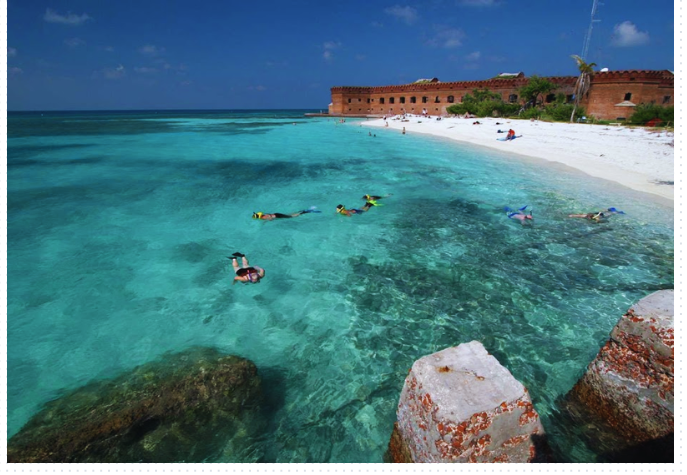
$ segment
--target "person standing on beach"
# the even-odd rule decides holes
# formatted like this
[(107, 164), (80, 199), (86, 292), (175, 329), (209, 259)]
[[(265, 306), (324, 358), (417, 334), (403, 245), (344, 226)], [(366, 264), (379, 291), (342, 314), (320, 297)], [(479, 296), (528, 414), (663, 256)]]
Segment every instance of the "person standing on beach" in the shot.
[[(265, 277), (265, 270), (256, 266), (250, 266), (248, 261), (244, 254), (236, 252), (230, 258), (232, 261), (232, 265), (236, 275), (233, 280), (232, 284), (233, 286), (236, 282), (249, 283), (259, 283), (261, 278)], [(238, 260), (239, 256), (242, 260), (242, 266), (239, 265)]]
[(406, 134), (406, 130), (404, 126), (403, 128), (402, 133), (404, 136)]

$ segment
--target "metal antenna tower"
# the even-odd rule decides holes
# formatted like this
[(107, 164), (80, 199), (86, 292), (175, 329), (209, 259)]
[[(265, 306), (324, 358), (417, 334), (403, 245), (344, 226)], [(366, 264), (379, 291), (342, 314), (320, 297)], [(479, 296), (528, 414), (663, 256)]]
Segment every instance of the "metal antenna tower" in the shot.
[(592, 32), (593, 28), (593, 24), (602, 21), (595, 18), (598, 5), (604, 5), (597, 0), (593, 0), (593, 4), (591, 14), (591, 18), (588, 31), (585, 37), (584, 42), (581, 58), (586, 61), (586, 59), (591, 40)]

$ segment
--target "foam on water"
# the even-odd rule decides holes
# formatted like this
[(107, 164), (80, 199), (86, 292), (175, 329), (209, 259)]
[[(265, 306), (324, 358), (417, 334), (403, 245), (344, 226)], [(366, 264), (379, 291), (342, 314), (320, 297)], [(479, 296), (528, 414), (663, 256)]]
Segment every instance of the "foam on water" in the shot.
[[(268, 429), (248, 458), (263, 461), (381, 461), (395, 418), (395, 409), (406, 372), (418, 357), (455, 345), (477, 339), (529, 389), (558, 455), (574, 461), (594, 461), (598, 455), (556, 417), (556, 401), (573, 386), (623, 313), (635, 300), (673, 284), (673, 211), (641, 194), (536, 160), (527, 160), (431, 137), (400, 136), (399, 132), (367, 129), (326, 119), (303, 119), (299, 112), (80, 114), (8, 117), (8, 435), (14, 434), (47, 401), (94, 378), (108, 378), (166, 353), (197, 345), (209, 345), (254, 360), (265, 383)], [(268, 273), (260, 285), (230, 285), (233, 274), (226, 256), (240, 250)], [(394, 193), (366, 214), (348, 218), (336, 215), (334, 206), (361, 207), (363, 194)], [(589, 211), (614, 206), (628, 213), (598, 225), (566, 218), (568, 213)], [(323, 213), (261, 223), (250, 218), (253, 211), (291, 213), (314, 205)], [(506, 218), (503, 207), (533, 206), (537, 224), (526, 228)]]

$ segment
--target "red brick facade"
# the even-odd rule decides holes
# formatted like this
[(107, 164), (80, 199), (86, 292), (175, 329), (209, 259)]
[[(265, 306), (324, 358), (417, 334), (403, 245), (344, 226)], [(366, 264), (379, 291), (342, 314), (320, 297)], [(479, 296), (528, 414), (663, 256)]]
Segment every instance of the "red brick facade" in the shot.
[[(425, 108), (430, 115), (445, 115), (447, 107), (455, 103), (460, 103), (465, 95), (476, 89), (488, 89), (493, 92), (499, 93), (504, 101), (522, 103), (518, 90), (527, 83), (528, 79), (524, 76), (508, 79), (493, 79), (478, 81), (440, 82), (388, 86), (366, 87), (331, 87), (332, 101), (329, 107), (330, 115), (355, 116), (380, 115), (405, 113), (418, 114)], [(632, 114), (633, 106), (615, 106), (625, 101), (628, 93), (632, 104), (653, 102), (657, 104), (674, 105), (674, 75), (669, 71), (611, 71), (595, 73), (588, 93), (581, 103), (589, 115), (600, 119), (613, 120), (623, 117), (627, 118)], [(563, 93), (570, 101), (577, 76), (568, 77), (551, 77), (545, 78), (559, 86), (555, 93)], [(548, 102), (554, 99), (550, 95)]]

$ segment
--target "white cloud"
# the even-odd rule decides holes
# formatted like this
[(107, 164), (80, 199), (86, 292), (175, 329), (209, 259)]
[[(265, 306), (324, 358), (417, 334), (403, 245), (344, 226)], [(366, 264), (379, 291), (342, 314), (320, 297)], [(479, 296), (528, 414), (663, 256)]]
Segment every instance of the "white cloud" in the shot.
[(126, 75), (126, 71), (123, 65), (119, 64), (116, 68), (105, 68), (101, 70), (102, 76), (108, 79), (120, 79)]
[(475, 61), (479, 60), (481, 56), (481, 52), (479, 51), (475, 51), (465, 56), (465, 59), (468, 61)]
[(161, 54), (165, 52), (165, 48), (149, 44), (139, 47), (138, 52), (140, 53), (147, 56), (156, 56)]
[(435, 36), (426, 41), (426, 44), (436, 47), (450, 48), (454, 48), (462, 45), (462, 41), (465, 36), (465, 34), (462, 29), (457, 29), (442, 27), (434, 27), (438, 31)]
[(149, 74), (157, 72), (157, 69), (153, 68), (145, 67), (135, 67), (133, 68), (135, 72), (143, 74)]
[(409, 25), (410, 25), (416, 21), (418, 16), (417, 14), (417, 10), (409, 6), (404, 6), (397, 5), (385, 9), (384, 12), (394, 17), (398, 20), (402, 21)]
[(7, 49), (7, 54), (8, 58), (10, 57), (14, 57), (17, 55), (17, 51), (15, 48), (9, 47)]
[(13, 75), (23, 74), (23, 70), (20, 68), (16, 67), (12, 67), (8, 69), (8, 72)]
[(460, 4), (465, 6), (480, 7), (486, 7), (497, 6), (502, 2), (499, 0), (460, 0)]
[(73, 26), (77, 26), (82, 24), (88, 20), (93, 19), (87, 14), (77, 15), (69, 12), (65, 15), (61, 15), (49, 8), (48, 8), (43, 18), (46, 22), (63, 24)]
[(85, 42), (79, 38), (72, 38), (68, 39), (65, 39), (63, 43), (71, 48), (75, 48), (81, 45), (85, 44)]
[(627, 47), (643, 45), (649, 43), (649, 36), (648, 32), (640, 32), (635, 25), (629, 21), (614, 25), (614, 32), (612, 40), (612, 45), (619, 47)]
[(323, 58), (327, 61), (331, 61), (333, 59), (333, 55), (332, 50), (340, 48), (342, 45), (342, 43), (337, 41), (327, 41), (322, 46), (324, 50), (323, 54)]

